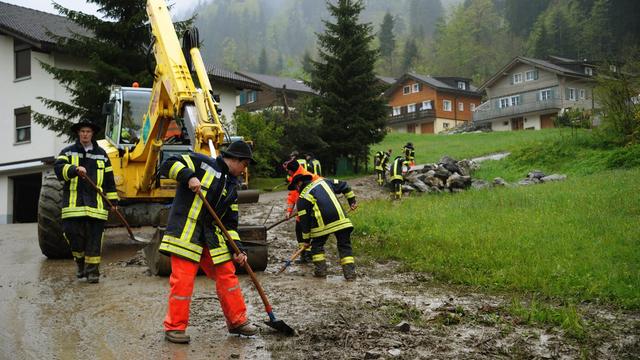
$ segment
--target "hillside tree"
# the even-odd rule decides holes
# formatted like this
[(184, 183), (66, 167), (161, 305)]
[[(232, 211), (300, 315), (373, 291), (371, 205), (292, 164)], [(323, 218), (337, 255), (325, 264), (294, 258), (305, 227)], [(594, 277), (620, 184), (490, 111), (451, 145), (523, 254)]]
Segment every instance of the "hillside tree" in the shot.
[(318, 112), (322, 119), (321, 138), (330, 146), (321, 154), (317, 154), (330, 170), (335, 170), (337, 158), (350, 158), (356, 172), (361, 164), (367, 161), (370, 145), (381, 141), (385, 136), (386, 114), (385, 100), (380, 96), (382, 90), (374, 73), (374, 66), (379, 56), (379, 50), (372, 48), (372, 26), (368, 23), (359, 23), (359, 16), (364, 7), (363, 1), (339, 0), (334, 3), (327, 1), (327, 9), (336, 22), (324, 21), (325, 32), (318, 35), (318, 52), (319, 60), (313, 62), (310, 86), (320, 94), (317, 100)]
[(378, 38), (380, 45), (380, 54), (383, 60), (385, 61), (387, 74), (393, 74), (393, 59), (395, 48), (395, 37), (393, 29), (394, 27), (394, 20), (392, 15), (388, 12), (386, 12), (378, 34)]

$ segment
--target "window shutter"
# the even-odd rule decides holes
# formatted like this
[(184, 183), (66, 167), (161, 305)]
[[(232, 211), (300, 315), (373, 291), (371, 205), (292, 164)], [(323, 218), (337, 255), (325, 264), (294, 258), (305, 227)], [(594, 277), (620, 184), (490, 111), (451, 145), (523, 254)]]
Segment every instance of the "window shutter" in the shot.
[(569, 100), (569, 88), (565, 88), (565, 100)]
[(513, 85), (514, 83), (514, 77), (513, 73), (510, 77), (510, 84)]
[(522, 105), (523, 103), (523, 97), (522, 95), (518, 95), (518, 105)]
[(539, 76), (538, 70), (536, 68), (534, 71), (534, 80), (538, 80)]
[(495, 105), (496, 109), (500, 109), (500, 99), (496, 99), (496, 101)]
[(241, 91), (243, 92), (240, 92), (240, 102), (239, 100), (240, 105), (244, 105), (246, 102), (246, 95), (245, 91)]
[(550, 92), (551, 99), (555, 99), (555, 90), (553, 89), (551, 89)]

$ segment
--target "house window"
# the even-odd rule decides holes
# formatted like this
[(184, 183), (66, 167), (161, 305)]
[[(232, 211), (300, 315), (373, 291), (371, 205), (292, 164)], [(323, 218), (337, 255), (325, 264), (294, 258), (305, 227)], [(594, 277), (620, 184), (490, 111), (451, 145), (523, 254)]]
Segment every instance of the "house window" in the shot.
[(422, 104), (422, 110), (431, 110), (432, 108), (432, 104), (431, 100), (427, 100), (429, 101), (423, 101)]
[(511, 96), (510, 99), (510, 105), (512, 106), (516, 106), (520, 105), (520, 96)]
[(470, 111), (473, 111), (471, 112), (475, 111), (476, 107), (476, 104), (472, 103), (470, 103)]
[(249, 91), (247, 94), (247, 103), (251, 103), (256, 102), (257, 94), (257, 92), (255, 91)]
[(418, 83), (414, 83), (412, 87), (412, 92), (419, 92), (420, 90), (420, 84)]
[(406, 95), (410, 93), (411, 91), (411, 86), (407, 85), (403, 87), (403, 95)]
[(531, 81), (535, 80), (535, 70), (528, 70), (530, 71), (526, 71), (525, 76), (525, 81)]
[(416, 111), (416, 108), (415, 103), (411, 103), (413, 104), (408, 104), (407, 107), (407, 113), (412, 113)]
[(506, 108), (510, 106), (510, 99), (507, 97), (503, 98), (500, 98), (499, 101), (499, 108)]
[(397, 116), (401, 114), (401, 108), (398, 106), (394, 107), (393, 107), (392, 111), (392, 115), (395, 116)]
[(464, 111), (464, 104), (463, 102), (459, 102), (458, 105), (458, 111)]
[(589, 67), (585, 67), (584, 69), (584, 73), (587, 75), (592, 76), (593, 74), (593, 69)]
[(513, 84), (523, 83), (523, 74), (521, 73), (515, 73), (517, 74), (513, 74)]
[(466, 90), (466, 83), (463, 81), (458, 81), (457, 84), (458, 89)]
[(443, 110), (446, 111), (452, 111), (452, 102), (449, 100), (443, 100)]
[(20, 79), (27, 78), (31, 76), (31, 52), (30, 48), (27, 44), (16, 41), (15, 40), (14, 45), (15, 79)]
[(22, 143), (31, 141), (30, 136), (31, 114), (30, 107), (22, 107), (14, 110), (15, 120), (15, 143)]
[(575, 101), (576, 99), (576, 89), (574, 88), (568, 88), (568, 100)]
[(450, 128), (449, 127), (449, 123), (448, 122), (444, 122), (443, 124), (443, 128), (446, 129)]
[(551, 89), (545, 89), (540, 91), (540, 100), (543, 101), (550, 100), (552, 96), (551, 95)]
[(581, 100), (585, 100), (586, 98), (586, 90), (584, 89), (579, 89), (579, 97)]

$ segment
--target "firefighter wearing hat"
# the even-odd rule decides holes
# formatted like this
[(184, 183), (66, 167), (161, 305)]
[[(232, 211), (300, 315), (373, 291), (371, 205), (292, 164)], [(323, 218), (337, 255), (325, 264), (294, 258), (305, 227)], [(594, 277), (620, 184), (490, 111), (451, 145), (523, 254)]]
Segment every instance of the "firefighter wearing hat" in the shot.
[(89, 120), (83, 119), (71, 127), (71, 131), (77, 138), (76, 142), (61, 150), (54, 164), (54, 170), (58, 179), (64, 182), (63, 189), (63, 200), (61, 213), (63, 233), (70, 246), (73, 257), (77, 265), (76, 277), (80, 279), (86, 277), (88, 283), (99, 283), (99, 268), (101, 257), (102, 240), (105, 222), (108, 218), (109, 209), (105, 208), (105, 203), (100, 195), (87, 181), (83, 181), (80, 177), (87, 177), (103, 190), (109, 200), (115, 205), (118, 199), (114, 181), (112, 166), (105, 150), (100, 147), (94, 139), (95, 134), (100, 131), (100, 127)]
[(407, 142), (407, 143), (402, 149), (402, 153), (404, 154), (405, 160), (410, 166), (414, 166), (415, 164), (415, 150), (413, 145), (412, 142)]
[(253, 335), (259, 330), (247, 320), (245, 303), (232, 260), (242, 266), (247, 259), (245, 254), (236, 255), (228, 246), (221, 230), (214, 223), (212, 216), (204, 208), (204, 204), (196, 192), (200, 191), (211, 204), (234, 240), (239, 243), (237, 191), (240, 186), (238, 177), (250, 163), (255, 163), (250, 146), (243, 141), (237, 141), (232, 143), (215, 158), (195, 153), (173, 156), (163, 163), (160, 169), (161, 174), (177, 181), (178, 185), (164, 236), (159, 248), (161, 252), (171, 257), (172, 272), (169, 280), (170, 288), (168, 311), (164, 320), (165, 337), (168, 341), (176, 343), (188, 343), (191, 339), (185, 332), (188, 325), (191, 298), (197, 271), (201, 266), (207, 276), (215, 281), (217, 294), (230, 334)]

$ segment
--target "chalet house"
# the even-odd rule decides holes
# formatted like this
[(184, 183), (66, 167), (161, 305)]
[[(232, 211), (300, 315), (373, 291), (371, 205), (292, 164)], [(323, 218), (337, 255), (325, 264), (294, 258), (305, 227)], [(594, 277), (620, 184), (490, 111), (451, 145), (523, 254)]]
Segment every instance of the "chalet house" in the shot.
[[(0, 116), (5, 130), (0, 133), (0, 224), (22, 222), (35, 222), (43, 172), (50, 168), (50, 163), (66, 143), (66, 137), (60, 137), (32, 121), (31, 111), (47, 114), (58, 115), (46, 108), (37, 97), (47, 98), (69, 103), (70, 95), (65, 88), (40, 66), (40, 62), (64, 68), (90, 70), (85, 60), (59, 51), (53, 39), (48, 36), (48, 31), (60, 36), (69, 36), (72, 32), (85, 33), (87, 32), (65, 17), (6, 3), (0, 1)], [(230, 119), (235, 110), (237, 95), (244, 89), (260, 89), (259, 84), (234, 73), (210, 66), (208, 70), (215, 95), (219, 95), (223, 115)]]
[(477, 108), (473, 115), (473, 121), (478, 124), (489, 124), (494, 131), (504, 131), (526, 129), (541, 129), (554, 127), (554, 120), (564, 109), (575, 108), (590, 110), (598, 107), (593, 96), (595, 65), (586, 61), (575, 60), (552, 56), (547, 60), (543, 60), (518, 56), (512, 60), (489, 79), (480, 87), (480, 91), (486, 92), (486, 101)]
[(433, 77), (412, 73), (407, 73), (401, 77), (385, 92), (391, 112), (388, 121), (388, 126), (392, 131), (405, 133), (432, 134), (463, 124), (472, 120), (472, 112), (481, 102), (481, 95), (467, 78), (455, 77)]
[(269, 108), (283, 108), (287, 109), (294, 104), (295, 100), (304, 95), (318, 95), (315, 91), (308, 86), (301, 80), (291, 78), (260, 74), (242, 71), (238, 71), (237, 74), (260, 84), (261, 92), (254, 89), (248, 89), (240, 93), (237, 101), (238, 109), (244, 110), (249, 112), (260, 111)]

